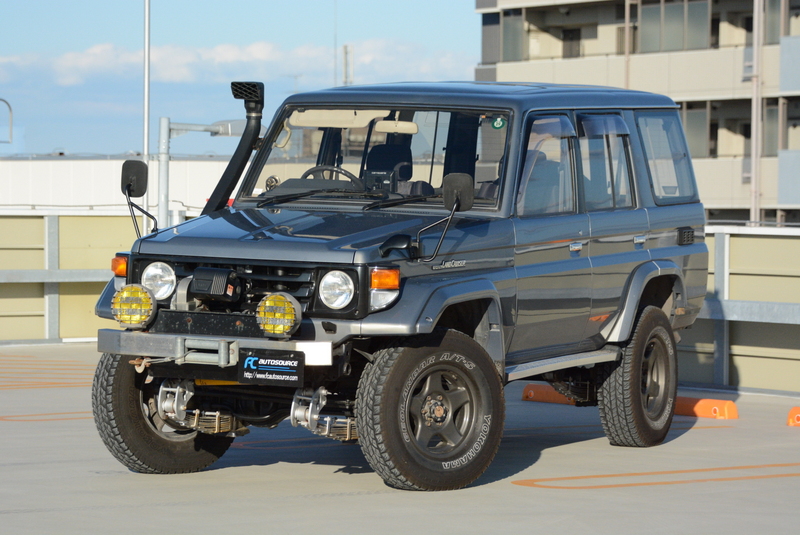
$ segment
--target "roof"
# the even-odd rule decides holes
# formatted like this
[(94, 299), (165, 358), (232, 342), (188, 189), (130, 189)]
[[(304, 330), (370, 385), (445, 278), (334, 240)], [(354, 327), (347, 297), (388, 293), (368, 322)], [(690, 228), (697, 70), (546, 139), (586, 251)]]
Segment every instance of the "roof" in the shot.
[(485, 108), (510, 108), (516, 110), (566, 108), (673, 108), (677, 107), (673, 100), (666, 96), (645, 92), (598, 86), (536, 83), (458, 82), (436, 82), (430, 83), (407, 82), (399, 83), (340, 87), (293, 95), (286, 100), (286, 104), (344, 104), (384, 103), (398, 105), (442, 105), (475, 106)]

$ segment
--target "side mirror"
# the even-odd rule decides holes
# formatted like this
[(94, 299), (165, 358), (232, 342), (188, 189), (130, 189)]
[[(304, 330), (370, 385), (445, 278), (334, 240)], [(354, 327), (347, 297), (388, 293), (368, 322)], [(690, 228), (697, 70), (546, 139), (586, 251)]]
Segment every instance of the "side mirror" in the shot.
[(458, 206), (457, 211), (467, 211), (472, 208), (474, 200), (474, 192), (473, 179), (469, 174), (463, 173), (450, 173), (443, 178), (443, 195), (444, 205), (446, 209), (452, 211), (458, 200)]
[(412, 242), (411, 236), (404, 234), (400, 234), (389, 237), (379, 248), (379, 250), (381, 257), (387, 257), (392, 250), (401, 250), (406, 249), (410, 250), (411, 259), (416, 257), (416, 252)]
[(127, 193), (130, 197), (135, 198), (144, 196), (147, 190), (148, 172), (148, 168), (145, 162), (137, 160), (128, 160), (123, 163), (121, 175), (121, 189), (123, 194)]

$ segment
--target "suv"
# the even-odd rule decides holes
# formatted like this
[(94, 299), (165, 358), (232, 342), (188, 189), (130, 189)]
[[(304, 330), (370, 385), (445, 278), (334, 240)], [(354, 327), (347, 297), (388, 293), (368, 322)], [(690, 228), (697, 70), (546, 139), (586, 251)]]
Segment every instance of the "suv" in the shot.
[[(677, 385), (676, 332), (693, 324), (706, 293), (708, 251), (704, 239), (704, 217), (676, 104), (664, 96), (599, 87), (480, 83), (399, 84), (340, 88), (295, 95), (287, 98), (264, 137), (260, 137), (263, 84), (235, 81), (232, 94), (244, 101), (248, 120), (237, 150), (199, 217), (139, 238), (113, 265), (116, 276), (99, 298), (97, 314), (118, 321), (123, 330), (101, 329), (98, 334), (99, 363), (93, 385), (93, 413), (100, 435), (115, 458), (135, 472), (172, 473), (198, 471), (218, 459), (251, 426), (274, 428), (285, 419), (316, 434), (360, 444), (370, 465), (391, 487), (420, 490), (456, 489), (470, 484), (486, 470), (499, 447), (504, 423), (504, 384), (519, 379), (545, 380), (579, 405), (597, 405), (604, 430), (613, 445), (645, 447), (663, 442), (673, 418)], [(129, 201), (146, 191), (146, 166), (133, 160), (123, 165), (122, 188)]]

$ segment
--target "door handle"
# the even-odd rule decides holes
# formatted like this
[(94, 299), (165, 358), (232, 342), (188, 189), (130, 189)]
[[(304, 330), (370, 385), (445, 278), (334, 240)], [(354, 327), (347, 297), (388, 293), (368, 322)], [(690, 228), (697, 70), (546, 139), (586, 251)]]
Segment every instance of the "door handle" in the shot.
[(634, 244), (638, 244), (637, 245), (645, 243), (647, 239), (647, 235), (640, 235), (638, 236), (634, 236), (633, 239)]
[(569, 248), (570, 252), (579, 252), (582, 250), (583, 246), (584, 245), (580, 242), (571, 242)]

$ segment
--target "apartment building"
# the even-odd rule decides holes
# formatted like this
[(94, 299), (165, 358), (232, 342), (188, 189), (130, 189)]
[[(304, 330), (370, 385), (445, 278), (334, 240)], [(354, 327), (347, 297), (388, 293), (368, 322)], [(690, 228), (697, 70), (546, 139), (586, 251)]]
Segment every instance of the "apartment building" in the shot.
[[(590, 2), (571, 0), (476, 0), (476, 11), (482, 15), (482, 58), (475, 75), (478, 81), (515, 81), (606, 85), (669, 94), (680, 106), (701, 193), (710, 220), (759, 220), (800, 223), (800, 0), (627, 0), (605, 0)], [(752, 196), (753, 182), (759, 195)], [(751, 155), (757, 154), (754, 166)]]

